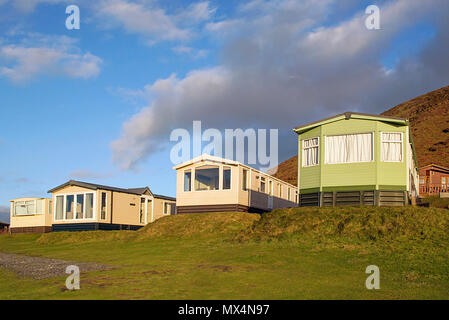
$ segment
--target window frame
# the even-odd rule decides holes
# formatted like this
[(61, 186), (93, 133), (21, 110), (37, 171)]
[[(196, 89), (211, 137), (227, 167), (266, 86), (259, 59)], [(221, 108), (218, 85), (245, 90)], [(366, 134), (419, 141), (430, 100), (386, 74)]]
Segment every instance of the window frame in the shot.
[[(314, 137), (305, 139), (302, 140), (302, 167), (305, 168), (317, 166), (321, 165), (320, 164), (320, 136), (316, 136), (318, 137)], [(313, 148), (317, 148), (318, 150), (317, 164), (307, 165), (306, 166), (306, 162), (305, 151), (307, 149), (311, 149)], [(305, 147), (305, 141), (314, 140), (316, 139), (318, 140), (317, 145), (313, 146)]]
[(163, 215), (172, 215), (176, 213), (176, 209), (174, 210), (175, 212), (173, 213), (171, 213), (173, 212), (167, 213), (165, 209), (167, 205), (167, 208), (171, 208), (170, 212), (173, 208), (175, 208), (176, 204), (172, 202), (168, 201), (163, 201)]
[[(96, 221), (96, 216), (97, 202), (96, 204), (97, 193), (94, 191), (88, 191), (84, 192), (80, 192), (58, 193), (53, 196), (54, 201), (53, 202), (53, 222), (64, 222), (71, 221), (69, 222), (84, 221)], [(73, 195), (74, 197), (74, 203), (76, 203), (77, 196), (82, 194), (84, 195), (83, 204), (83, 219), (76, 219), (75, 210), (73, 219), (67, 219), (66, 213), (67, 197)], [(92, 208), (93, 212), (92, 218), (85, 218), (86, 202), (87, 197), (85, 196), (88, 194), (93, 194), (93, 204)], [(56, 219), (57, 211), (57, 197), (63, 197), (63, 206), (62, 219)]]
[[(232, 189), (232, 167), (230, 166), (223, 166), (221, 172), (222, 173), (221, 189), (218, 190), (227, 191), (231, 191)], [(224, 188), (225, 181), (224, 180), (225, 176), (224, 174), (225, 170), (229, 170), (230, 174), (229, 175), (229, 188)]]
[[(30, 216), (38, 216), (45, 215), (46, 206), (45, 203), (45, 199), (32, 199), (28, 200), (25, 200), (13, 201), (13, 217)], [(32, 213), (28, 213), (28, 209), (26, 214), (16, 214), (16, 207), (17, 203), (24, 203), (25, 206), (27, 206), (26, 202), (34, 202), (33, 208), (34, 208)], [(38, 206), (37, 201), (43, 201), (42, 210), (42, 211), (40, 214), (38, 211)]]
[[(194, 168), (194, 173), (193, 177), (194, 177), (192, 182), (193, 184), (193, 188), (192, 188), (194, 192), (212, 192), (223, 191), (220, 181), (220, 178), (222, 174), (221, 166), (217, 165), (207, 164), (202, 164)], [(205, 170), (209, 170), (207, 169), (218, 169), (218, 179), (219, 179), (218, 183), (218, 187), (217, 189), (209, 190), (197, 190), (196, 185), (196, 179), (197, 171)], [(205, 167), (203, 166), (209, 167), (208, 166), (213, 167), (215, 168), (211, 168), (201, 169), (201, 167)], [(200, 169), (198, 170), (199, 167)]]
[[(243, 168), (242, 171), (242, 191), (243, 191), (247, 192), (249, 189), (248, 185), (249, 171), (248, 169)], [(246, 177), (245, 175), (246, 173)]]
[[(259, 192), (264, 193), (266, 193), (266, 178), (261, 176), (259, 179)], [(261, 189), (262, 184), (264, 185), (264, 189), (262, 191), (262, 187)]]
[[(100, 191), (100, 207), (98, 220), (105, 221), (107, 220), (108, 197), (108, 193), (104, 191)], [(103, 213), (101, 212), (102, 208), (103, 194), (105, 194), (105, 208), (106, 208), (105, 212), (105, 216), (103, 219), (101, 215)]]
[[(140, 198), (139, 209), (139, 224), (145, 224), (146, 216), (148, 214), (147, 210), (148, 202), (147, 203), (148, 199), (146, 197), (142, 197)], [(142, 202), (143, 204), (143, 209), (142, 206)]]
[[(404, 133), (402, 132), (380, 131), (380, 149), (381, 151), (380, 156), (380, 160), (381, 162), (392, 163), (403, 163), (404, 161)], [(383, 151), (384, 145), (383, 147), (384, 142), (389, 143), (401, 143), (401, 161), (384, 160), (382, 159)], [(389, 140), (385, 141), (383, 137), (384, 135), (383, 136), (384, 133), (389, 134), (398, 134), (398, 132), (401, 136), (401, 141), (395, 141)]]
[[(183, 192), (192, 192), (194, 188), (193, 177), (194, 176), (193, 173), (194, 170), (190, 169), (184, 169), (183, 172)], [(186, 173), (190, 173), (190, 183), (189, 190), (187, 190), (185, 189), (186, 185)]]
[(324, 153), (324, 155), (325, 161), (324, 159), (324, 164), (329, 165), (341, 165), (359, 163), (370, 163), (375, 162), (375, 132), (373, 131), (371, 132), (364, 132), (350, 133), (342, 134), (326, 135), (325, 138), (325, 145), (326, 147), (327, 142), (327, 137), (343, 136), (354, 135), (360, 135), (371, 134), (371, 156), (372, 154), (371, 160), (367, 161), (358, 161), (342, 162), (336, 163), (330, 162), (326, 162), (326, 153), (327, 151), (325, 147)]

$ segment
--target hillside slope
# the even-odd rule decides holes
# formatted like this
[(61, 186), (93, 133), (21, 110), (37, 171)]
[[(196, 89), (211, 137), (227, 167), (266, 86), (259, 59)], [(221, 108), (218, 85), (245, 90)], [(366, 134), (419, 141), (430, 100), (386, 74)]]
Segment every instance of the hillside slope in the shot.
[(435, 163), (449, 168), (449, 86), (448, 86), (410, 100), (382, 113), (382, 115), (408, 118), (410, 122), (418, 158), (419, 165), (424, 166), (433, 163)]
[[(447, 86), (415, 98), (411, 100), (398, 105), (382, 113), (382, 115), (406, 118), (410, 120), (415, 145), (418, 158), (418, 162), (420, 167), (433, 163), (449, 167), (449, 86)], [(275, 176), (285, 181), (297, 185), (297, 156), (295, 156), (279, 164), (277, 172)]]

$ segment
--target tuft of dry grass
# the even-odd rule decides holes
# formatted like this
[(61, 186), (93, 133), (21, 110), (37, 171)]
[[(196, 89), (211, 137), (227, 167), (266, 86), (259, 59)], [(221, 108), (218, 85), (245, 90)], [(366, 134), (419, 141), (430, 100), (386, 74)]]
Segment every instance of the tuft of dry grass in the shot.
[(432, 207), (436, 208), (449, 209), (449, 198), (441, 198), (438, 196), (427, 196), (429, 197), (422, 198), (421, 202), (422, 201), (424, 203), (429, 203), (429, 206)]

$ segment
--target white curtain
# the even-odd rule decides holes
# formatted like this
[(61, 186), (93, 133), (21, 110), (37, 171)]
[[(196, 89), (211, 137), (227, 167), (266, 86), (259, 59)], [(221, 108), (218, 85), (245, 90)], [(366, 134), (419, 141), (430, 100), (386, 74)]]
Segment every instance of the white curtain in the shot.
[(308, 139), (303, 141), (303, 166), (311, 166), (316, 165), (320, 162), (318, 162), (319, 156), (319, 139), (317, 138), (311, 138), (313, 139)]
[(327, 136), (325, 144), (325, 162), (328, 164), (351, 163), (358, 162), (368, 162), (373, 160), (373, 142), (372, 133), (368, 133), (366, 134), (357, 134), (333, 136)]
[(381, 161), (399, 162), (403, 161), (402, 160), (402, 133), (382, 133), (382, 142)]

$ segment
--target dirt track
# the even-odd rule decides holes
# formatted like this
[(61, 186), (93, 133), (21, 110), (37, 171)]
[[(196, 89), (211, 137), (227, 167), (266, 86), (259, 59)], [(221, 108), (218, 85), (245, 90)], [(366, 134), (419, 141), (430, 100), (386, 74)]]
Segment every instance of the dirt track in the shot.
[(20, 276), (29, 277), (37, 280), (42, 279), (66, 275), (65, 271), (67, 266), (71, 265), (75, 265), (80, 268), (80, 272), (84, 272), (98, 270), (108, 270), (114, 267), (97, 263), (67, 261), (63, 260), (40, 257), (36, 257), (14, 254), (0, 253), (0, 267), (16, 272)]

